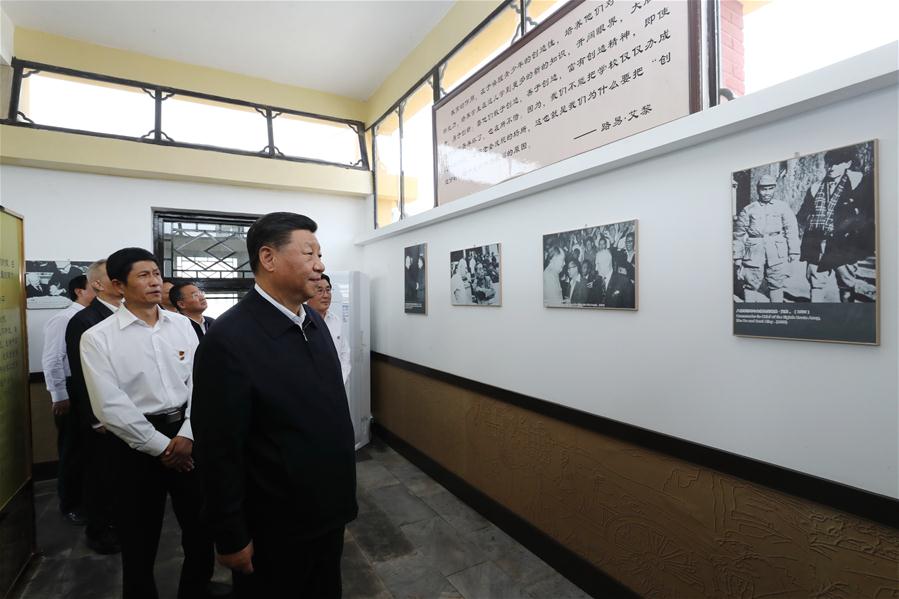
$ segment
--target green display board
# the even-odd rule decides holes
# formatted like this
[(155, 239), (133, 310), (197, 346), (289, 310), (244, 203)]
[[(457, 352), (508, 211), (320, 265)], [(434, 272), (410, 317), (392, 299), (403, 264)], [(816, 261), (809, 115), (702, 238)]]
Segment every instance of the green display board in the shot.
[(27, 378), (24, 288), (23, 224), (22, 219), (0, 208), (0, 511), (5, 507), (30, 476), (28, 382)]

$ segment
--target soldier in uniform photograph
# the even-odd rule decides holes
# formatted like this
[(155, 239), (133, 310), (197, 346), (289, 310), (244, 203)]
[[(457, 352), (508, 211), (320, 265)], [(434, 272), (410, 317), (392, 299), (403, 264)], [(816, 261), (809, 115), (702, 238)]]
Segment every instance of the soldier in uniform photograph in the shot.
[[(760, 177), (757, 186), (757, 201), (749, 203), (740, 213), (734, 225), (733, 258), (738, 280), (745, 290), (747, 301), (769, 301), (773, 303), (784, 303), (784, 288), (789, 277), (788, 264), (794, 262), (799, 256), (799, 244), (797, 220), (789, 206), (783, 201), (774, 199), (778, 183), (773, 176), (766, 174)], [(768, 297), (761, 291), (763, 282), (767, 286)]]

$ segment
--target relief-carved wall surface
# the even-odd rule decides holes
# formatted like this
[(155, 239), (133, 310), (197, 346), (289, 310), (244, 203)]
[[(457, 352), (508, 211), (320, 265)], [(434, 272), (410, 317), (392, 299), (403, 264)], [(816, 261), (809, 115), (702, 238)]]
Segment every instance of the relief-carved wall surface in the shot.
[(583, 429), (381, 362), (373, 362), (373, 405), (378, 422), (429, 457), (645, 597), (681, 599), (688, 597), (731, 597), (741, 599), (807, 597), (826, 599), (899, 599), (899, 531), (827, 507)]

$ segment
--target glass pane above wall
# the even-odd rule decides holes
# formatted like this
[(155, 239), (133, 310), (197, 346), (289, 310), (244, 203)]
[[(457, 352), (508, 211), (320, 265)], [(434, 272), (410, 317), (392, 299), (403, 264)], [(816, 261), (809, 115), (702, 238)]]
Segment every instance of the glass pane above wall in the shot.
[(721, 0), (719, 5), (720, 73), (723, 100), (729, 99), (729, 93), (737, 97), (766, 88), (868, 51), (899, 39), (899, 2), (882, 0), (817, 0), (813, 2), (800, 0)]
[(441, 68), (440, 86), (442, 95), (450, 92), (456, 87), (498, 55), (520, 37), (520, 30), (521, 18), (517, 9), (519, 0), (513, 0), (507, 4), (506, 9), (499, 13), (470, 40), (447, 60)]
[(433, 98), (433, 90), (429, 80), (408, 96), (403, 107), (402, 163), (404, 193), (403, 197), (404, 215), (409, 216), (417, 214), (434, 207), (434, 159), (432, 114)]
[(353, 166), (361, 163), (359, 136), (355, 129), (346, 124), (285, 113), (281, 113), (273, 119), (273, 133), (276, 148), (287, 156), (313, 159)]
[(262, 152), (268, 144), (267, 120), (255, 108), (202, 99), (184, 95), (174, 95), (162, 101), (162, 131), (173, 140), (179, 143), (195, 144), (247, 151)]
[(400, 138), (399, 113), (396, 109), (388, 115), (374, 128), (375, 140), (375, 154), (374, 158), (375, 172), (376, 225), (380, 227), (398, 221), (400, 217), (400, 168)]
[(109, 134), (137, 137), (153, 132), (155, 125), (155, 112), (154, 99), (140, 88), (113, 84), (61, 75), (50, 72), (35, 72), (23, 78), (19, 102), (19, 111), (35, 124)]
[(550, 16), (567, 3), (568, 0), (525, 0), (526, 5), (527, 25), (528, 32), (544, 21)]

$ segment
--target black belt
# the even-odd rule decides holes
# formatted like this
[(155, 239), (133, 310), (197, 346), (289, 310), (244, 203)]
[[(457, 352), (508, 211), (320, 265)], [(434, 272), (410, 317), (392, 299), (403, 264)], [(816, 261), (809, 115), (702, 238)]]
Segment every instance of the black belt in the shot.
[(782, 231), (777, 231), (775, 232), (770, 232), (760, 235), (749, 235), (749, 238), (760, 238), (776, 236), (784, 235)]
[(180, 407), (171, 411), (159, 414), (146, 414), (145, 416), (148, 421), (156, 427), (166, 425), (182, 422), (185, 418), (187, 404), (186, 403)]

